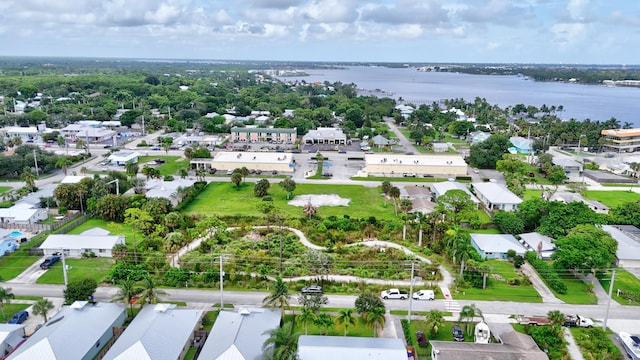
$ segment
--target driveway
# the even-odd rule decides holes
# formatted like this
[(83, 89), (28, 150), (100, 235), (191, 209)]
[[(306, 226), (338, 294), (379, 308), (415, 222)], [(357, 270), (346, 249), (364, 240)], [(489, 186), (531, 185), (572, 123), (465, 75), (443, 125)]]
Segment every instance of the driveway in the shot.
[(6, 282), (9, 283), (17, 283), (34, 284), (40, 276), (42, 276), (47, 270), (40, 269), (40, 264), (44, 261), (47, 256), (43, 256), (27, 268), (19, 275), (13, 279)]
[(405, 137), (405, 136), (398, 128), (395, 124), (393, 118), (385, 117), (384, 119), (386, 124), (388, 125), (390, 129), (395, 135), (399, 140), (399, 144), (403, 146), (404, 152), (412, 152), (415, 154), (419, 153), (414, 146), (412, 142)]

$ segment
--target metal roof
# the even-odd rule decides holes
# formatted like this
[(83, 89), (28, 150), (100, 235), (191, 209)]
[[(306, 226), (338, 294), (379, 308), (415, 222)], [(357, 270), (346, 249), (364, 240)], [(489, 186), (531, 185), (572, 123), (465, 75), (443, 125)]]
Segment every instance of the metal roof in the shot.
[(40, 249), (84, 249), (88, 248), (93, 249), (111, 249), (118, 244), (124, 244), (124, 236), (116, 235), (112, 235), (100, 236), (79, 234), (81, 235), (65, 234), (53, 234), (48, 236), (46, 240), (40, 245)]
[(311, 336), (301, 335), (298, 340), (298, 355), (301, 360), (349, 359), (350, 360), (407, 360), (407, 351), (404, 343), (401, 339), (383, 338), (352, 337), (336, 336)]
[(488, 200), (491, 204), (520, 204), (523, 200), (521, 199), (509, 190), (508, 190), (506, 186), (502, 184), (491, 182), (478, 182), (474, 183), (471, 183), (476, 192), (481, 195)]
[(461, 190), (469, 195), (471, 201), (477, 204), (480, 202), (469, 190), (464, 184), (458, 182), (452, 181), (445, 181), (443, 182), (437, 182), (430, 185), (432, 189), (433, 189), (437, 196), (441, 196), (445, 194), (448, 190)]
[(616, 253), (616, 257), (621, 260), (640, 260), (640, 243), (633, 233), (620, 229), (620, 226), (602, 225), (601, 228), (608, 233), (617, 241), (618, 245)]
[(505, 253), (509, 250), (514, 250), (518, 254), (523, 254), (527, 251), (525, 247), (517, 241), (513, 235), (507, 234), (475, 234), (470, 234), (472, 242), (474, 242), (480, 249), (486, 253), (490, 252), (493, 253)]

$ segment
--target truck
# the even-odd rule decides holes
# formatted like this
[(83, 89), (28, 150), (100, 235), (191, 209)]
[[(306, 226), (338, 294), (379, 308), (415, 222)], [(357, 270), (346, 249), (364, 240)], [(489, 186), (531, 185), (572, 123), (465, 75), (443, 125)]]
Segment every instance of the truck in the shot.
[(548, 318), (544, 317), (518, 317), (518, 320), (517, 318), (519, 324), (536, 326), (549, 325), (551, 322)]
[(381, 292), (381, 297), (386, 300), (389, 299), (399, 299), (403, 300), (408, 298), (409, 296), (408, 292), (404, 290), (400, 290), (395, 288), (393, 288)]
[(568, 327), (577, 327), (592, 328), (594, 324), (592, 320), (579, 315), (574, 316), (568, 315), (565, 319), (563, 326)]
[(40, 264), (40, 268), (43, 270), (47, 270), (48, 269), (60, 260), (60, 256), (56, 255), (53, 255), (48, 257)]

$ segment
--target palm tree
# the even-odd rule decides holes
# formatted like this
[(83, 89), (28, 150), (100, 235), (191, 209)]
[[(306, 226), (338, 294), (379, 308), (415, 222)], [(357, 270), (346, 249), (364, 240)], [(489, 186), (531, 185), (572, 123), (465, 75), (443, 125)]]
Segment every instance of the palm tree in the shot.
[(317, 208), (309, 201), (308, 203), (304, 205), (303, 210), (303, 211), (309, 218), (310, 219), (316, 214), (317, 210)]
[(33, 306), (32, 311), (34, 315), (39, 315), (43, 316), (45, 324), (48, 320), (47, 313), (54, 308), (54, 304), (49, 300), (45, 298), (42, 298), (37, 301)]
[(314, 322), (314, 323), (320, 330), (321, 331), (321, 335), (327, 335), (328, 333), (328, 329), (334, 325), (334, 322), (332, 318), (329, 314), (325, 313), (320, 313), (316, 318)]
[(137, 174), (139, 170), (139, 168), (138, 164), (132, 161), (128, 161), (125, 165), (126, 173), (128, 175), (131, 177), (136, 177)]
[(163, 246), (165, 250), (166, 251), (170, 253), (171, 253), (177, 250), (182, 246), (184, 241), (184, 237), (182, 233), (180, 232), (175, 232), (175, 231), (167, 234), (164, 239)]
[(400, 189), (397, 187), (394, 186), (389, 189), (388, 195), (392, 200), (394, 205), (395, 215), (397, 216), (398, 213), (397, 208), (397, 201), (400, 196)]
[(290, 301), (291, 295), (288, 291), (288, 287), (286, 283), (281, 279), (283, 278), (278, 277), (275, 282), (273, 289), (270, 295), (266, 296), (263, 300), (263, 304), (272, 307), (277, 307), (281, 308), (283, 316), (284, 317), (285, 308), (288, 308), (290, 305)]
[(2, 313), (3, 320), (6, 320), (4, 304), (9, 304), (11, 299), (15, 297), (13, 293), (11, 292), (11, 288), (4, 288), (0, 287), (0, 309)]
[(297, 358), (297, 334), (293, 333), (293, 322), (287, 322), (281, 327), (268, 331), (269, 337), (263, 344), (264, 359), (273, 360), (293, 360)]
[(239, 169), (241, 170), (239, 171), (242, 176), (243, 180), (243, 183), (246, 183), (246, 175), (247, 177), (250, 173), (250, 172), (247, 167), (243, 167)]
[(300, 323), (304, 324), (305, 330), (305, 335), (308, 335), (308, 325), (309, 321), (314, 322), (317, 316), (316, 315), (311, 308), (310, 308), (306, 306), (304, 307), (303, 307), (300, 314), (296, 316), (296, 321)]
[(565, 315), (561, 312), (558, 310), (553, 310), (548, 312), (547, 317), (550, 321), (551, 322), (551, 326), (557, 329), (564, 324), (565, 319)]
[(188, 170), (185, 168), (180, 168), (179, 170), (179, 174), (182, 179), (185, 179), (188, 175)]
[(353, 313), (352, 309), (343, 309), (339, 311), (339, 315), (336, 320), (337, 327), (338, 329), (341, 325), (344, 329), (344, 336), (346, 336), (348, 332), (348, 330), (351, 325), (355, 326), (356, 324), (356, 320), (354, 316), (353, 317)]
[(119, 289), (118, 293), (112, 298), (112, 301), (124, 301), (125, 305), (129, 305), (129, 315), (132, 316), (133, 314), (133, 303), (136, 302), (132, 300), (141, 290), (132, 279), (126, 279), (121, 281), (118, 285)]
[(67, 171), (69, 166), (72, 165), (72, 161), (69, 159), (65, 157), (60, 157), (56, 162), (55, 166), (56, 168), (60, 168), (65, 176), (67, 175)]
[(167, 293), (166, 292), (157, 288), (152, 276), (147, 273), (142, 281), (142, 290), (140, 294), (140, 301), (142, 305), (146, 303), (151, 304), (157, 304), (160, 300), (159, 295), (163, 295)]
[(435, 336), (438, 332), (441, 326), (445, 323), (444, 313), (436, 309), (430, 311), (426, 316), (426, 322), (431, 336)]
[(481, 310), (476, 307), (475, 304), (467, 305), (463, 306), (460, 312), (459, 318), (458, 322), (466, 321), (466, 329), (468, 334), (470, 334), (471, 323), (473, 322), (475, 317), (479, 317), (484, 319), (484, 317)]
[(35, 188), (35, 184), (36, 176), (33, 172), (33, 170), (29, 167), (25, 167), (22, 172), (20, 176), (20, 179), (25, 182), (26, 186), (27, 186), (33, 190)]
[(376, 307), (369, 310), (365, 315), (365, 319), (367, 326), (373, 328), (373, 337), (376, 337), (376, 330), (379, 326), (383, 330), (386, 320), (385, 315), (385, 308)]

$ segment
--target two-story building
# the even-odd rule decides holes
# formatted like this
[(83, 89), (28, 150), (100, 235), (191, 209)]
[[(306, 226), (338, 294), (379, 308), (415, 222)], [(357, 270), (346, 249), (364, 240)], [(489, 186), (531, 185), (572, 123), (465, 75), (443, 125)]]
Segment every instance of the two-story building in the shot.
[(601, 135), (605, 138), (606, 141), (603, 145), (603, 149), (618, 152), (634, 152), (640, 149), (640, 128), (635, 128), (631, 129), (606, 129), (601, 131)]
[(297, 139), (297, 129), (295, 128), (290, 129), (286, 128), (268, 128), (246, 127), (233, 127), (231, 130), (231, 142), (252, 143), (260, 142), (273, 143), (294, 144)]

